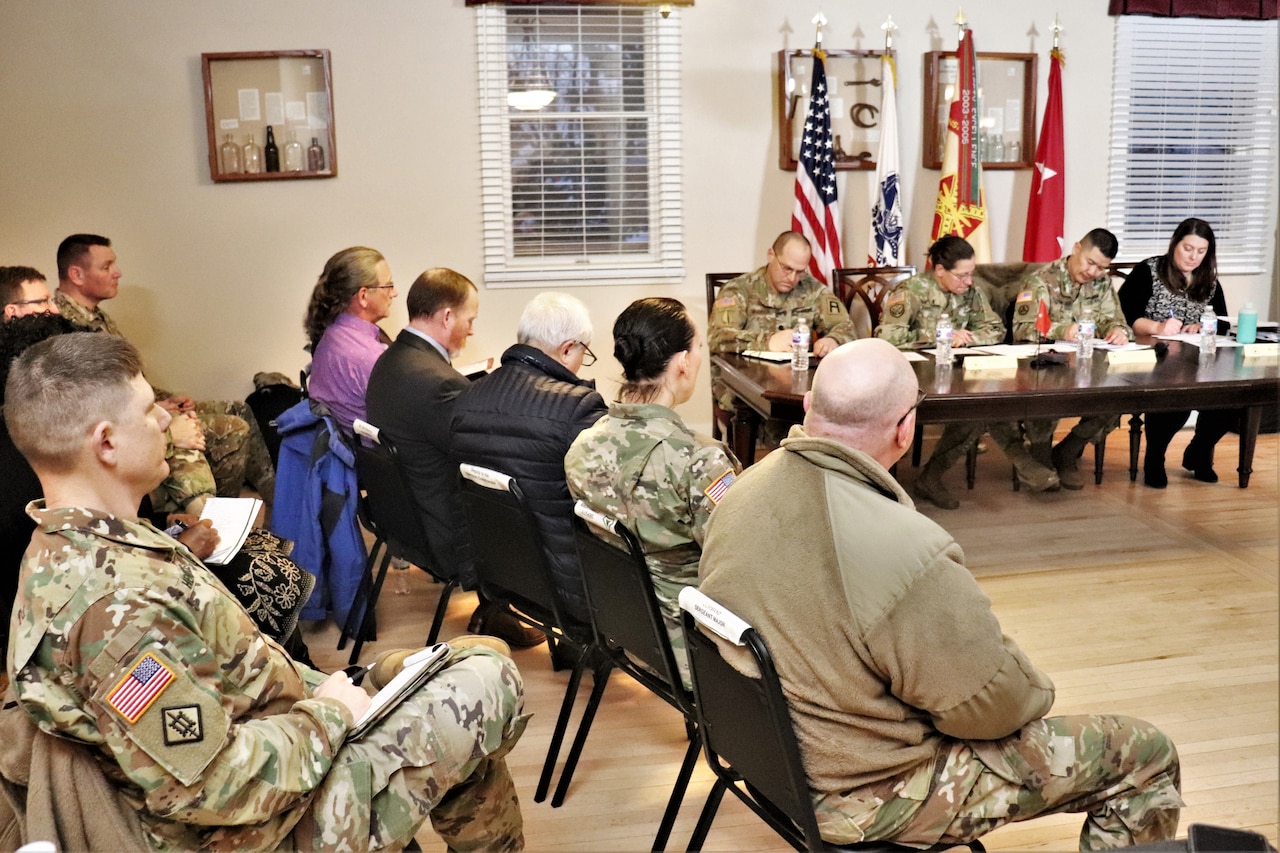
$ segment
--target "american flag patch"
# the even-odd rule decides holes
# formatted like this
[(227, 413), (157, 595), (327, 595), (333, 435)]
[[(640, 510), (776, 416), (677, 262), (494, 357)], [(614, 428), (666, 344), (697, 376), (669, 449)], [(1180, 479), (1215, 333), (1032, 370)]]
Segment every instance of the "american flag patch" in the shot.
[(732, 470), (728, 470), (709, 486), (704, 493), (717, 505), (725, 493), (736, 479), (736, 475)]
[(107, 697), (106, 702), (131, 724), (136, 722), (150, 706), (174, 680), (174, 673), (151, 653), (146, 653)]

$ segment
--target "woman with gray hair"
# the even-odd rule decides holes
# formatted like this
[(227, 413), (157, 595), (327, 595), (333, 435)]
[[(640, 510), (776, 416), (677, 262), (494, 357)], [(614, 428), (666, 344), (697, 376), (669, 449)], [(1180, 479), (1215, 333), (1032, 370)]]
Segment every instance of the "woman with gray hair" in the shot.
[(344, 428), (350, 430), (355, 419), (365, 417), (365, 394), (373, 365), (391, 341), (375, 323), (387, 316), (396, 293), (389, 266), (380, 253), (367, 247), (352, 247), (338, 252), (327, 261), (313, 291), (304, 322), (313, 359), (309, 370), (308, 391), (311, 398), (325, 405)]

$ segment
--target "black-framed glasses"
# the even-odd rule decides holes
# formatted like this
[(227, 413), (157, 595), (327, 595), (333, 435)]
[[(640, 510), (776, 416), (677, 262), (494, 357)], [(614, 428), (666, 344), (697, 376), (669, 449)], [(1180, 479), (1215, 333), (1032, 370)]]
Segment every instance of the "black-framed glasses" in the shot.
[(7, 303), (5, 305), (13, 305), (24, 306), (37, 305), (50, 306), (53, 302), (53, 297), (45, 297), (45, 298), (26, 300), (20, 300)]
[(583, 357), (582, 366), (589, 367), (598, 361), (597, 357), (591, 350), (587, 343), (582, 341), (574, 341), (572, 342), (582, 347), (583, 353)]
[(918, 391), (917, 398), (910, 408), (898, 419), (897, 426), (901, 427), (909, 415), (918, 408), (919, 405), (923, 402), (927, 395), (925, 391), (922, 389)]

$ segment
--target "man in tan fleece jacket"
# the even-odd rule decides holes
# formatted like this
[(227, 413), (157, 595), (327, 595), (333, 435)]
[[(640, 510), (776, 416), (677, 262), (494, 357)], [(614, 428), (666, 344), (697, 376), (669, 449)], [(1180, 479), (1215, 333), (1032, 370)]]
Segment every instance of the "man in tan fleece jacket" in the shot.
[(816, 374), (803, 427), (794, 427), (780, 449), (742, 475), (711, 516), (700, 567), (701, 589), (759, 630), (772, 652), (790, 707), (822, 835), (835, 844), (884, 839), (919, 846), (972, 840), (1005, 823), (1055, 812), (1088, 812), (1079, 840), (1084, 851), (1173, 838), (1181, 805), (1177, 752), (1166, 735), (1142, 720), (1115, 716), (1044, 717), (1054, 702), (1053, 684), (1002, 631), (988, 600), (964, 565), (961, 549), (943, 529), (921, 514), (888, 471), (911, 445), (919, 396), (914, 374), (904, 356), (884, 340), (866, 339), (843, 345), (822, 361)]

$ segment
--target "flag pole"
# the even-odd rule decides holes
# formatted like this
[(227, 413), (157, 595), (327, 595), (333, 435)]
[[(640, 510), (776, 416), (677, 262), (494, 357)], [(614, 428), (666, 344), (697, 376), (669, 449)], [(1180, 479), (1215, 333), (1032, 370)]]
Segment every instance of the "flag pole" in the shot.
[(889, 54), (892, 50), (893, 33), (898, 27), (893, 21), (891, 14), (887, 16), (885, 23), (881, 25), (881, 29), (885, 32), (885, 45), (884, 49), (886, 54)]

